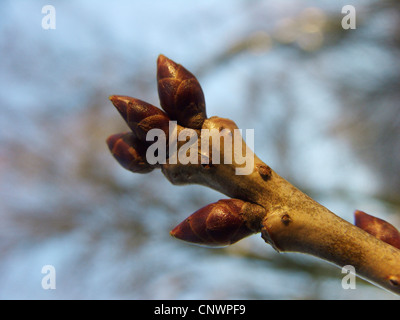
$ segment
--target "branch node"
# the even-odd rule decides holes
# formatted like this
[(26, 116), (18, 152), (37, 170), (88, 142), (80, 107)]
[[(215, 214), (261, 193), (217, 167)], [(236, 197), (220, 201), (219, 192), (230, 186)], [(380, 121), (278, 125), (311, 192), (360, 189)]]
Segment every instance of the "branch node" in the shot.
[(270, 167), (264, 164), (257, 164), (256, 167), (258, 171), (258, 172), (262, 178), (262, 179), (266, 181), (270, 179), (272, 174), (272, 171)]
[(289, 224), (292, 220), (288, 214), (283, 214), (285, 215), (282, 215), (281, 219), (282, 223), (286, 226), (290, 225)]
[(272, 248), (278, 252), (282, 252), (281, 251), (277, 246), (270, 235), (266, 227), (264, 225), (261, 230), (261, 236), (263, 240), (267, 243), (272, 246)]

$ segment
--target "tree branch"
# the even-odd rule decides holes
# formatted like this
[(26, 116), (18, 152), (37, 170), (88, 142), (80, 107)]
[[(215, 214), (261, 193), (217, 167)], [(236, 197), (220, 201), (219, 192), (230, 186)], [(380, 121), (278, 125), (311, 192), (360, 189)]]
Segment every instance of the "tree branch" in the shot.
[[(145, 173), (160, 167), (163, 174), (173, 184), (200, 184), (218, 191), (232, 198), (209, 205), (197, 211), (171, 231), (171, 235), (182, 240), (210, 246), (215, 246), (231, 244), (251, 234), (261, 232), (262, 238), (279, 252), (298, 252), (312, 255), (331, 262), (341, 267), (351, 265), (355, 268), (357, 275), (392, 292), (400, 294), (400, 250), (340, 218), (289, 183), (258, 158), (246, 144), (240, 135), (236, 134), (238, 128), (232, 120), (215, 117), (207, 118), (203, 93), (195, 77), (180, 65), (161, 55), (158, 60), (158, 86), (161, 106), (166, 112), (137, 99), (124, 96), (115, 96), (109, 97), (130, 127), (132, 132), (114, 135), (107, 140), (110, 149), (117, 161), (127, 169), (134, 172)], [(163, 154), (162, 143), (165, 144), (166, 162), (149, 160), (150, 142), (146, 140), (147, 133), (157, 128), (158, 155), (152, 155), (156, 158)], [(237, 174), (249, 164), (253, 164), (247, 174)], [(176, 120), (179, 125), (171, 128), (171, 120)]]

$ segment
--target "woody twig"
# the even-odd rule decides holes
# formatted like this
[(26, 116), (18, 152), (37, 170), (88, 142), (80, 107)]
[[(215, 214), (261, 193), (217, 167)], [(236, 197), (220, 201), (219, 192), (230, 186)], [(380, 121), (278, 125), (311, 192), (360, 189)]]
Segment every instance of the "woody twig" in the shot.
[(350, 264), (355, 268), (357, 275), (392, 292), (400, 294), (400, 251), (398, 246), (400, 235), (394, 226), (389, 241), (382, 234), (382, 223), (365, 219), (356, 226), (342, 219), (292, 185), (257, 157), (244, 141), (233, 120), (216, 117), (207, 117), (203, 92), (197, 78), (183, 67), (160, 54), (157, 63), (157, 81), (161, 107), (164, 111), (143, 101), (125, 96), (112, 95), (110, 99), (127, 123), (131, 131), (110, 136), (107, 140), (108, 146), (116, 160), (125, 168), (135, 173), (146, 173), (158, 168), (172, 184), (200, 184), (218, 191), (230, 197), (199, 209), (171, 231), (171, 235), (182, 240), (206, 246), (222, 246), (229, 245), (255, 233), (261, 233), (262, 238), (279, 252), (299, 252), (313, 255), (342, 267)]

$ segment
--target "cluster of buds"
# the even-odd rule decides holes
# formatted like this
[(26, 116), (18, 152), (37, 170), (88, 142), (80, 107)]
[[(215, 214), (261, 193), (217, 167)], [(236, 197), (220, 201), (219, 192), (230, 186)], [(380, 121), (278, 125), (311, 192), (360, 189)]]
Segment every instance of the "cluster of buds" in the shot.
[[(153, 129), (160, 129), (168, 138), (170, 121), (176, 121), (178, 125), (178, 131), (187, 128), (198, 130), (202, 128), (204, 123), (207, 118), (203, 91), (196, 77), (182, 66), (160, 54), (157, 61), (157, 76), (158, 92), (161, 106), (164, 111), (146, 102), (127, 96), (113, 95), (109, 98), (130, 128), (130, 132), (114, 134), (107, 139), (108, 146), (113, 156), (125, 169), (137, 173), (147, 173), (156, 168), (163, 168), (162, 163), (150, 164), (146, 159), (146, 153), (149, 143), (146, 139), (147, 133)], [(171, 231), (171, 235), (179, 239), (200, 245), (211, 246), (225, 246), (236, 242), (254, 233), (251, 223), (246, 220), (242, 213), (252, 204), (236, 199), (227, 199), (210, 204), (197, 211)], [(186, 169), (180, 167), (181, 171)]]

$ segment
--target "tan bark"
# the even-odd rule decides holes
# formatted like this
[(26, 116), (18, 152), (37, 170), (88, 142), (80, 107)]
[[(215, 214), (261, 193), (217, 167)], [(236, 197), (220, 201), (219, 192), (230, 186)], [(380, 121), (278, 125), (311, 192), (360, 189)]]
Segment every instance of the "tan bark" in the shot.
[[(250, 234), (261, 232), (263, 239), (280, 252), (291, 251), (310, 254), (333, 263), (341, 267), (348, 265), (354, 266), (357, 275), (392, 292), (400, 294), (400, 250), (388, 244), (342, 219), (306, 195), (276, 173), (249, 149), (241, 136), (236, 136), (233, 131), (238, 128), (232, 120), (215, 117), (207, 118), (203, 93), (197, 79), (183, 67), (162, 55), (158, 59), (157, 80), (161, 106), (167, 113), (143, 101), (125, 96), (111, 96), (110, 98), (133, 132), (113, 135), (106, 140), (116, 160), (124, 167), (132, 172), (145, 173), (160, 167), (164, 175), (174, 184), (199, 184), (212, 188), (241, 201), (224, 201), (202, 208), (190, 219), (173, 230), (171, 234), (183, 240), (213, 245), (233, 243)], [(197, 145), (197, 163), (180, 163), (177, 154), (186, 141), (178, 141), (176, 150), (169, 150), (168, 163), (149, 163), (145, 153), (149, 143), (145, 137), (150, 130), (157, 128), (171, 138), (171, 133), (168, 128), (171, 118), (178, 121), (177, 133), (188, 127), (198, 136)], [(202, 150), (201, 141), (205, 134), (204, 129), (217, 129), (221, 134), (220, 140), (229, 139), (230, 144), (217, 143), (209, 136), (208, 150)], [(238, 175), (237, 169), (247, 166), (235, 158), (238, 153), (237, 146), (241, 146), (242, 155), (253, 164), (248, 175)], [(225, 160), (225, 156), (233, 161), (228, 163)], [(214, 161), (216, 155), (219, 159), (218, 164)], [(383, 227), (379, 221), (379, 231)], [(171, 159), (178, 160), (175, 164)]]
[[(249, 210), (243, 214), (249, 225), (257, 231), (261, 233), (264, 240), (280, 252), (298, 252), (312, 255), (331, 262), (339, 266), (351, 265), (356, 269), (356, 274), (366, 280), (395, 293), (400, 294), (400, 250), (378, 239), (339, 217), (295, 187), (272, 170), (254, 154), (254, 168), (252, 173), (248, 175), (235, 175), (236, 163), (205, 166), (200, 164), (190, 164), (186, 165), (176, 164), (171, 165), (167, 164), (162, 166), (163, 174), (174, 184), (198, 183), (219, 191), (230, 197), (240, 199), (254, 204), (254, 210)], [(213, 117), (204, 122), (203, 128), (229, 128), (233, 131), (236, 127), (231, 120)], [(234, 152), (221, 149), (221, 158), (225, 152)]]

